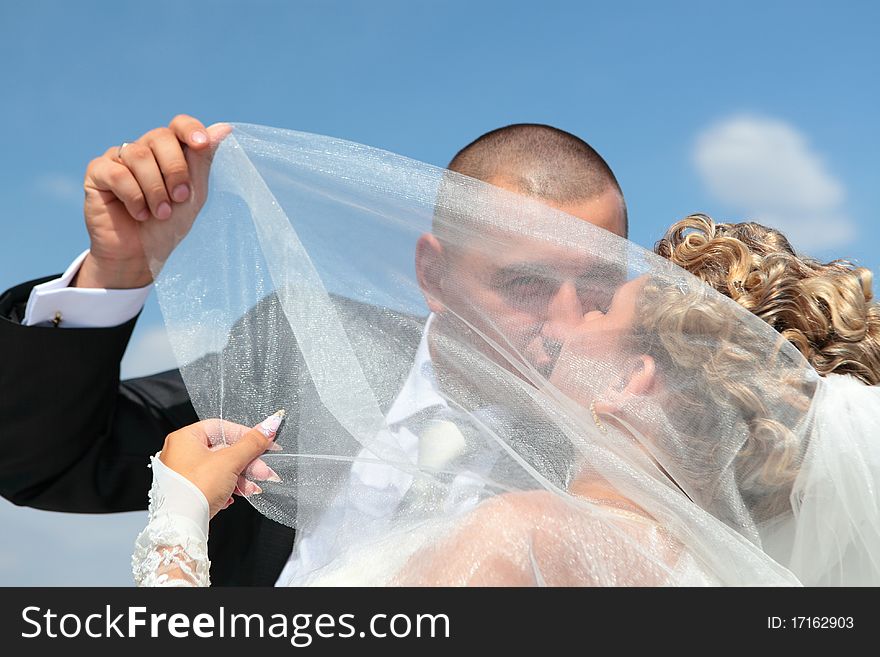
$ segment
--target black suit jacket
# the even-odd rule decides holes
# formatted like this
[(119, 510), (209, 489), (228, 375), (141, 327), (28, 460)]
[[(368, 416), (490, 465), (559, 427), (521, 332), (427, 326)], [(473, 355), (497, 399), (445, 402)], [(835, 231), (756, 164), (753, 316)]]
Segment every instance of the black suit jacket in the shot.
[[(58, 512), (107, 513), (145, 509), (151, 480), (148, 457), (161, 449), (167, 434), (198, 419), (179, 370), (120, 382), (119, 365), (137, 318), (112, 328), (78, 329), (21, 326), (25, 306), (33, 286), (56, 277), (49, 277), (10, 288), (0, 298), (0, 494), (15, 504)], [(250, 504), (238, 502), (211, 521), (209, 549), (212, 582), (216, 585), (273, 585), (292, 550), (295, 531), (256, 512)], [(386, 312), (337, 296), (336, 307), (345, 322), (355, 353), (368, 356), (363, 363), (411, 363), (419, 338), (423, 319)], [(282, 336), (282, 341), (294, 346), (284, 367), (265, 371), (272, 385), (290, 392), (284, 431), (299, 431), (298, 402), (316, 395), (291, 335)], [(380, 392), (380, 403), (387, 408), (405, 378), (408, 369), (366, 372)], [(236, 354), (234, 338), (221, 354), (206, 355), (199, 364), (204, 370), (223, 357), (228, 364), (261, 357), (257, 352)], [(252, 425), (276, 409), (240, 409), (225, 416)], [(281, 331), (290, 331), (273, 296), (263, 301), (260, 321), (276, 316)], [(231, 333), (244, 331), (254, 315), (246, 315)], [(377, 349), (388, 351), (389, 358), (375, 358)]]

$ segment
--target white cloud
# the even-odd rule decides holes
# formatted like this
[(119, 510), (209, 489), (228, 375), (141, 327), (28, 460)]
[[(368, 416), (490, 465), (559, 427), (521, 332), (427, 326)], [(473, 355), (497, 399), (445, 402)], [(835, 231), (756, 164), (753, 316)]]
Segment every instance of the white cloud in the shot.
[(700, 175), (712, 194), (747, 218), (778, 228), (790, 238), (796, 248), (806, 251), (838, 247), (851, 243), (856, 237), (856, 225), (844, 210), (846, 188), (829, 170), (819, 154), (812, 149), (806, 137), (791, 125), (779, 120), (746, 116), (731, 117), (714, 125), (698, 136), (694, 153), (694, 161)]
[(84, 195), (82, 182), (66, 174), (54, 173), (48, 173), (37, 177), (34, 181), (34, 188), (37, 193), (48, 196), (52, 198), (63, 202), (70, 203), (82, 204)]

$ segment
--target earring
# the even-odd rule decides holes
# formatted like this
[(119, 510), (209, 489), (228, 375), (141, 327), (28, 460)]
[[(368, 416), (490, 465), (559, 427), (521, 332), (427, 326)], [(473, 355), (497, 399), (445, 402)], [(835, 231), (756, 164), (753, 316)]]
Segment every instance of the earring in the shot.
[(590, 401), (590, 409), (594, 422), (601, 432), (606, 433), (607, 430), (604, 424), (600, 421), (598, 412), (595, 407), (595, 400)]

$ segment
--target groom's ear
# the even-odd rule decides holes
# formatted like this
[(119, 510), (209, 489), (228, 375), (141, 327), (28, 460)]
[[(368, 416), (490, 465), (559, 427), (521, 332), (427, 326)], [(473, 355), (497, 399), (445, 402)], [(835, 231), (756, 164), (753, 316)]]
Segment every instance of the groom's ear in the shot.
[(419, 238), (416, 248), (415, 266), (418, 282), (431, 312), (438, 313), (444, 311), (444, 306), (441, 302), (443, 280), (447, 266), (447, 254), (441, 242), (432, 233), (425, 233)]

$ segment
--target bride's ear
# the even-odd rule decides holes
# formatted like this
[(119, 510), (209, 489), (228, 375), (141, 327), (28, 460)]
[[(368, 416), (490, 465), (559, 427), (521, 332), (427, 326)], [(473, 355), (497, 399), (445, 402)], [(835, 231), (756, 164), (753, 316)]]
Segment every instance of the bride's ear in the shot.
[(656, 365), (654, 359), (650, 356), (644, 354), (628, 360), (620, 376), (619, 382), (603, 395), (601, 401), (596, 401), (596, 407), (600, 412), (611, 414), (623, 407), (626, 401), (631, 398), (650, 394), (655, 390), (657, 383)]
[(633, 359), (630, 364), (628, 380), (623, 391), (627, 394), (640, 396), (652, 393), (656, 383), (656, 368), (654, 359), (650, 356), (644, 354)]
[(443, 246), (436, 236), (430, 233), (425, 233), (419, 239), (416, 246), (415, 265), (418, 282), (430, 310), (435, 313), (444, 311), (444, 306), (441, 302), (443, 277), (446, 269), (446, 254)]

